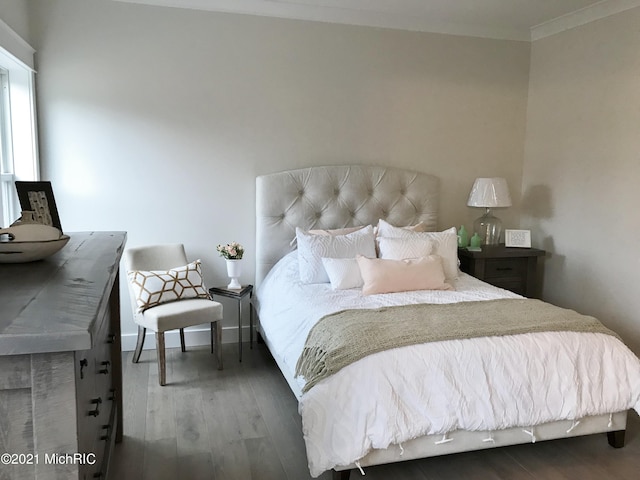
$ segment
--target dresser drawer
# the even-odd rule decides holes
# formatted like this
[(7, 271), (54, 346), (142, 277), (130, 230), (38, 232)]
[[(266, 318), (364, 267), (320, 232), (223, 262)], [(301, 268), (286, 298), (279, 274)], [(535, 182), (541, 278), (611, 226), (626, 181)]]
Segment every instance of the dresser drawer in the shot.
[[(113, 362), (111, 349), (113, 342), (109, 322), (105, 321), (100, 328), (96, 336), (94, 351), (96, 383), (96, 394), (103, 399), (103, 401), (112, 397), (113, 379), (112, 373), (113, 371)], [(110, 315), (108, 310), (106, 317)]]
[(116, 423), (117, 409), (116, 402), (110, 400), (107, 404), (108, 412), (106, 407), (104, 413), (104, 418), (97, 432), (97, 435), (92, 452), (95, 454), (95, 463), (91, 465), (90, 474), (87, 478), (100, 479), (104, 480), (108, 478), (109, 459), (113, 451), (116, 435), (117, 421)]
[(111, 449), (107, 446), (112, 444), (116, 411), (114, 390), (112, 352), (113, 339), (110, 333), (111, 326), (109, 320), (111, 312), (108, 308), (102, 320), (96, 327), (92, 349), (76, 352), (76, 374), (78, 425), (78, 449), (79, 453), (94, 455), (92, 462), (80, 465), (80, 478), (105, 478), (109, 457)]
[(524, 278), (520, 279), (498, 278), (489, 278), (484, 281), (490, 284), (495, 286), (501, 288), (511, 291), (517, 294), (525, 296), (526, 294), (525, 287), (526, 289), (526, 283)]
[(90, 412), (94, 410), (97, 405), (91, 402), (96, 399), (95, 392), (95, 372), (94, 368), (95, 362), (93, 350), (75, 351), (75, 370), (77, 421), (78, 449), (78, 453), (88, 453), (93, 446), (96, 424), (95, 420)]
[(506, 258), (504, 259), (487, 259), (485, 265), (484, 278), (488, 281), (493, 278), (509, 278), (518, 279), (522, 278), (526, 275), (527, 267), (527, 260), (520, 258)]

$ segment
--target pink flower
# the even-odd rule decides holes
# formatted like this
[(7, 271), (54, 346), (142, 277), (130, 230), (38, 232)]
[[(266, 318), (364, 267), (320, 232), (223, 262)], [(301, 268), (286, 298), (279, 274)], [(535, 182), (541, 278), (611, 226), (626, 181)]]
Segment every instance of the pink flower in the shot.
[(218, 244), (216, 248), (220, 255), (227, 259), (243, 259), (244, 249), (238, 242), (232, 242), (225, 245)]

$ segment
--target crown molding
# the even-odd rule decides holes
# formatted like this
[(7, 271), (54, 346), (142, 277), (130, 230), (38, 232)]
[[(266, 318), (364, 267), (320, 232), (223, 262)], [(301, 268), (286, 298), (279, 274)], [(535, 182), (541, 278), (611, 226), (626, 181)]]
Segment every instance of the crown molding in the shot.
[(381, 11), (341, 7), (334, 4), (330, 6), (302, 2), (251, 0), (113, 0), (124, 3), (179, 8), (280, 18), (405, 30), (486, 38), (503, 40), (534, 41), (640, 6), (640, 0), (603, 0), (586, 7), (523, 30), (507, 26), (498, 28), (451, 22), (439, 22), (425, 15), (410, 16), (397, 14), (392, 11)]
[(609, 16), (617, 14), (636, 7), (640, 7), (640, 0), (604, 0), (593, 5), (559, 17), (535, 26), (531, 27), (531, 41), (535, 41), (567, 30), (572, 29)]
[(475, 25), (441, 22), (435, 21), (427, 16), (417, 15), (413, 17), (386, 12), (335, 7), (280, 1), (232, 0), (113, 0), (119, 2), (126, 3), (200, 10), (311, 21), (340, 24), (394, 29), (504, 40), (530, 41), (530, 35), (528, 31), (507, 26), (503, 28), (491, 28)]

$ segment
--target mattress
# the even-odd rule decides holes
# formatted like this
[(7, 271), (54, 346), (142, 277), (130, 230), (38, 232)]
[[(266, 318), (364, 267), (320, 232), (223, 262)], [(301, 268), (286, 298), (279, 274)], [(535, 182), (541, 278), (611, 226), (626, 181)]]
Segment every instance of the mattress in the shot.
[[(321, 381), (304, 395), (299, 394), (305, 379), (297, 378), (292, 388), (298, 396), (310, 471), (314, 478), (326, 470), (356, 463), (374, 449), (384, 449), (425, 435), (446, 434), (457, 430), (490, 432), (516, 427), (534, 436), (533, 426), (561, 420), (579, 421), (582, 417), (608, 414), (634, 408), (640, 412), (640, 361), (621, 341), (611, 335), (571, 332), (542, 333), (445, 341), (404, 347), (368, 356), (344, 368), (336, 374)], [(463, 273), (453, 283), (454, 291), (421, 291), (365, 296), (357, 289), (332, 291), (329, 284), (302, 284), (299, 280), (296, 252), (291, 252), (275, 265), (258, 289), (257, 302), (261, 330), (281, 369), (290, 382), (309, 330), (324, 315), (349, 308), (369, 308), (418, 303), (448, 303), (520, 297), (514, 293), (489, 285)]]

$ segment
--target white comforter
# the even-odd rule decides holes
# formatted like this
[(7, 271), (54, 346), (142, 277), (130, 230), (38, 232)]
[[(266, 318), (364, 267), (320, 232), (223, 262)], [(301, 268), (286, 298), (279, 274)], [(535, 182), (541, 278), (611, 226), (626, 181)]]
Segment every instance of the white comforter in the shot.
[[(438, 342), (400, 348), (372, 355), (354, 363), (320, 382), (300, 398), (299, 409), (302, 419), (310, 473), (315, 477), (334, 467), (352, 464), (373, 449), (382, 449), (428, 434), (441, 434), (458, 429), (488, 431), (518, 426), (526, 427), (557, 420), (569, 420), (633, 408), (640, 413), (640, 361), (622, 342), (609, 335), (588, 333), (556, 332)], [(412, 303), (448, 303), (519, 296), (491, 286), (462, 273), (454, 286), (456, 291), (428, 291), (362, 296), (359, 289), (332, 291), (329, 284), (304, 285), (299, 282), (295, 251), (281, 260), (268, 275), (258, 292), (258, 307), (262, 330), (290, 375), (302, 350), (309, 330), (324, 315), (347, 308), (365, 308)]]

